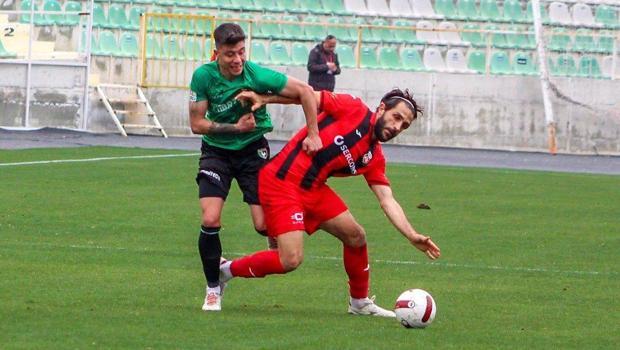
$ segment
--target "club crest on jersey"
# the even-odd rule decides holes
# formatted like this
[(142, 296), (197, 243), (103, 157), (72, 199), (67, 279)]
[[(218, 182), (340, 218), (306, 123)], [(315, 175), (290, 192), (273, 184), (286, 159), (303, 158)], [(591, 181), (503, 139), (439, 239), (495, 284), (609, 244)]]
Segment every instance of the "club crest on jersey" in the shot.
[(372, 159), (373, 158), (372, 151), (368, 151), (367, 153), (363, 155), (362, 159), (362, 163), (365, 165), (367, 165)]
[(261, 148), (257, 150), (257, 152), (258, 156), (263, 159), (268, 159), (269, 152), (268, 152), (267, 148)]

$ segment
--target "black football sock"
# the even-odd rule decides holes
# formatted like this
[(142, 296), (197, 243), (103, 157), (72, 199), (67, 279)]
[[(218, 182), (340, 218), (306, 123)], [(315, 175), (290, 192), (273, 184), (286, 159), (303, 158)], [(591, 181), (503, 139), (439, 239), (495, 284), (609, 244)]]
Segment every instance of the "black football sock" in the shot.
[(219, 274), (220, 260), (222, 252), (221, 244), (219, 236), (220, 227), (207, 227), (201, 226), (198, 242), (198, 246), (205, 276), (208, 287), (213, 288), (219, 286)]

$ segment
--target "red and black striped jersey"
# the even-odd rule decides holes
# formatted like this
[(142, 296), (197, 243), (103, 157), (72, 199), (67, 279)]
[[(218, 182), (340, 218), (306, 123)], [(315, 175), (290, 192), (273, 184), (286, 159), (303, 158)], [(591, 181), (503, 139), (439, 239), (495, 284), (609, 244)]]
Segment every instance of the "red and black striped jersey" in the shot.
[(323, 91), (321, 95), (320, 112), (318, 119), (319, 133), (323, 146), (318, 152), (311, 156), (302, 151), (302, 143), (307, 135), (307, 128), (301, 129), (285, 146), (280, 153), (267, 164), (264, 169), (279, 178), (298, 183), (302, 188), (307, 189), (323, 184), (331, 176), (348, 176), (363, 175), (369, 185), (377, 184), (390, 185), (385, 173), (386, 163), (380, 143), (372, 138), (376, 115), (359, 98), (346, 94), (339, 94)]

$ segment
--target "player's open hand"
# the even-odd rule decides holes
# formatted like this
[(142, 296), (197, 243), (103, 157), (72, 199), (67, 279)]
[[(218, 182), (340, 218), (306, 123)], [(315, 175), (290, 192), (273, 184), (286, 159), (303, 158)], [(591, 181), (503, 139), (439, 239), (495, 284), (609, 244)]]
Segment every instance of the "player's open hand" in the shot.
[(313, 155), (322, 148), (322, 143), (321, 139), (319, 135), (310, 135), (310, 134), (303, 140), (302, 145), (302, 150), (308, 154), (309, 155)]
[(433, 242), (429, 236), (419, 235), (413, 240), (412, 239), (412, 244), (418, 249), (426, 254), (430, 259), (434, 260), (440, 257), (441, 253), (440, 248)]
[(248, 90), (244, 90), (239, 93), (234, 98), (239, 101), (242, 105), (246, 106), (246, 105), (250, 104), (252, 113), (261, 107), (266, 104), (261, 95), (258, 94), (253, 91)]
[(236, 127), (240, 133), (242, 133), (249, 132), (254, 130), (256, 126), (256, 122), (253, 113), (247, 113), (240, 118), (236, 124)]

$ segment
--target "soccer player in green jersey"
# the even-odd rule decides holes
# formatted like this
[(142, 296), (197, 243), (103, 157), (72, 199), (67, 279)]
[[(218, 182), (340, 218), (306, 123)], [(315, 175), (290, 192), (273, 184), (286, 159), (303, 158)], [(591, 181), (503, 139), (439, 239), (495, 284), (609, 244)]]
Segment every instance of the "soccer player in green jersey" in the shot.
[(224, 286), (219, 283), (219, 267), (222, 251), (219, 235), (221, 214), (232, 180), (236, 179), (243, 194), (243, 200), (249, 204), (254, 227), (258, 233), (267, 236), (263, 211), (258, 201), (257, 186), (258, 171), (269, 158), (269, 145), (263, 135), (273, 129), (270, 117), (265, 107), (252, 112), (234, 98), (240, 91), (251, 90), (260, 93), (269, 93), (300, 100), (305, 114), (308, 132), (302, 146), (303, 151), (311, 155), (322, 147), (316, 119), (317, 109), (313, 89), (304, 82), (247, 61), (245, 57), (245, 35), (239, 24), (223, 23), (214, 30), (216, 60), (198, 67), (193, 74), (190, 86), (191, 91), (189, 110), (190, 125), (193, 133), (203, 135), (197, 182), (202, 213), (202, 222), (198, 243), (204, 273), (207, 281), (206, 296), (202, 309), (206, 311), (221, 311), (221, 297)]

